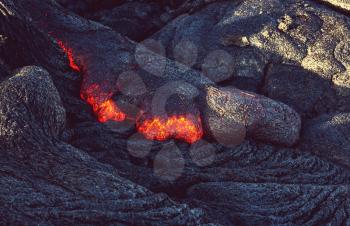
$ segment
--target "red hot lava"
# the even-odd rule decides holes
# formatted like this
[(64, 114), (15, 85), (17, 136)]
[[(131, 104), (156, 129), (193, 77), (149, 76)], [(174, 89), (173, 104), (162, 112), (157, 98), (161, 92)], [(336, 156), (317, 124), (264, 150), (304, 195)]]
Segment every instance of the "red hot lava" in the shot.
[(98, 84), (93, 84), (85, 90), (81, 90), (81, 98), (83, 99), (92, 106), (94, 112), (101, 123), (104, 123), (108, 121), (115, 121), (120, 122), (125, 120), (126, 118), (126, 114), (119, 109), (115, 102), (111, 99), (103, 100), (104, 101), (98, 100), (103, 96), (111, 96), (107, 94), (103, 94)]
[[(175, 115), (165, 119), (157, 117), (143, 121), (141, 124), (137, 125), (137, 130), (144, 135), (147, 139), (163, 141), (171, 138), (183, 140), (189, 143), (194, 143), (201, 139), (203, 133), (201, 121), (199, 117), (194, 117), (190, 115)], [(85, 90), (81, 89), (81, 98), (87, 102), (91, 106), (99, 121), (102, 123), (109, 121), (115, 121), (120, 122), (125, 120), (127, 116), (117, 105), (112, 99), (100, 100), (111, 95), (102, 92), (98, 84), (93, 84)], [(81, 72), (80, 68), (75, 62), (72, 49), (67, 47), (61, 40), (57, 40), (57, 43), (66, 54), (69, 60), (69, 64), (72, 70), (79, 72)]]
[(66, 47), (62, 40), (56, 40), (61, 49), (65, 52), (68, 58), (69, 62), (69, 64), (72, 70), (79, 72), (80, 72), (80, 68), (78, 66), (75, 62), (73, 56), (72, 49)]
[(155, 117), (149, 120), (144, 121), (137, 127), (138, 131), (144, 135), (147, 139), (163, 141), (172, 138), (183, 140), (189, 143), (194, 143), (202, 137), (203, 133), (201, 123), (201, 121), (199, 117), (195, 120), (192, 119), (195, 118), (191, 116), (175, 115), (164, 119), (159, 117)]

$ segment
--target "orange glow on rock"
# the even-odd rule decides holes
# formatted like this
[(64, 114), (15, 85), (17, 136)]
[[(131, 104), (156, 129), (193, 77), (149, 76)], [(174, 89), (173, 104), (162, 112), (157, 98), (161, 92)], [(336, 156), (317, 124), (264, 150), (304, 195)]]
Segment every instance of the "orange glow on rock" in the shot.
[[(146, 139), (162, 141), (172, 138), (182, 140), (191, 144), (197, 142), (203, 136), (203, 132), (200, 117), (194, 117), (188, 114), (189, 115), (176, 115), (166, 118), (155, 117), (144, 121), (141, 124), (137, 125), (137, 130), (144, 135)], [(108, 121), (113, 121), (120, 122), (126, 120), (127, 116), (117, 105), (111, 98), (112, 94), (104, 92), (98, 84), (95, 83), (86, 88), (82, 88), (80, 94), (82, 99), (88, 103), (92, 108), (100, 123), (104, 123)], [(56, 39), (56, 41), (60, 48), (64, 51), (68, 58), (70, 68), (75, 71), (80, 72), (82, 71), (75, 62), (72, 49), (66, 46), (66, 45), (63, 41)], [(131, 118), (127, 119), (136, 120)]]
[(113, 100), (109, 99), (100, 104), (98, 110), (95, 112), (97, 112), (98, 120), (103, 123), (109, 121), (118, 121), (116, 122), (124, 121), (126, 117), (125, 113), (122, 112), (117, 106)]
[(203, 133), (201, 122), (200, 118), (195, 119), (194, 117), (178, 115), (174, 115), (166, 119), (163, 119), (159, 117), (155, 117), (151, 119), (143, 121), (138, 127), (138, 131), (144, 135), (147, 139), (163, 141), (172, 138), (183, 140), (189, 143), (194, 143), (202, 137)]
[(65, 44), (60, 40), (56, 40), (61, 49), (65, 52), (67, 56), (69, 61), (69, 65), (71, 69), (75, 71), (80, 72), (80, 69), (76, 63), (75, 63), (72, 51), (72, 49), (65, 46)]
[(108, 121), (115, 121), (120, 122), (125, 120), (126, 118), (126, 114), (120, 109), (118, 107), (115, 102), (111, 99), (103, 100), (99, 100), (104, 97), (108, 97), (109, 95), (101, 92), (100, 87), (96, 84), (92, 84), (90, 87), (85, 90), (82, 90), (81, 94), (81, 98), (91, 105), (94, 112), (101, 123), (104, 123)]

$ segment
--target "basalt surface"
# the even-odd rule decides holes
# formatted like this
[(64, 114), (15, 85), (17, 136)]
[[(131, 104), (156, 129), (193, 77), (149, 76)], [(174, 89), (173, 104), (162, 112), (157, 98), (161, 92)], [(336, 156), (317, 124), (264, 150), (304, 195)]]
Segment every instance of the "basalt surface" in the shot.
[(347, 135), (350, 130), (349, 117), (350, 23), (345, 2), (338, 7), (336, 1), (278, 1), (274, 0), (196, 1), (101, 1), (0, 0), (0, 222), (4, 225), (325, 225), (350, 225), (350, 203), (350, 146)]

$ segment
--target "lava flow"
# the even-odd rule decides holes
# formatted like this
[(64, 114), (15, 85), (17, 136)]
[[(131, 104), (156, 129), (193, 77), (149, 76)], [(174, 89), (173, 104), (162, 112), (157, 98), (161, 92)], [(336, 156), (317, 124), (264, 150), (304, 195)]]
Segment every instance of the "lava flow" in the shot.
[[(195, 118), (189, 115), (188, 116), (180, 115), (175, 115), (165, 119), (157, 117), (143, 121), (141, 124), (137, 125), (137, 130), (141, 133), (148, 139), (162, 141), (172, 138), (176, 139), (183, 140), (189, 143), (194, 143), (202, 138), (203, 132), (200, 117)], [(92, 84), (87, 88), (81, 90), (81, 98), (87, 102), (91, 106), (99, 121), (102, 123), (109, 121), (115, 121), (120, 122), (125, 120), (127, 116), (117, 105), (112, 99), (105, 99), (112, 95), (103, 92), (98, 84)], [(72, 70), (81, 72), (80, 68), (75, 62), (72, 49), (66, 47), (63, 41), (57, 40), (57, 43), (66, 54), (69, 60), (69, 64)]]
[[(100, 102), (98, 97), (105, 96), (109, 95), (104, 95), (97, 84), (93, 84), (85, 90), (81, 90), (81, 98), (85, 100), (89, 104), (92, 106), (94, 112), (101, 123), (104, 123), (110, 120), (113, 121), (124, 121), (126, 117), (125, 113), (121, 111), (112, 99), (108, 99)], [(67, 47), (61, 40), (56, 39), (57, 42), (61, 49), (65, 52), (67, 56), (69, 61), (69, 65), (72, 70), (80, 72), (81, 71), (79, 67), (75, 62), (72, 49)]]
[(126, 118), (126, 114), (119, 109), (115, 102), (111, 99), (109, 99), (102, 101), (98, 100), (101, 99), (98, 97), (107, 96), (111, 96), (109, 95), (103, 94), (101, 90), (100, 89), (99, 85), (93, 83), (90, 87), (85, 90), (81, 90), (81, 98), (83, 99), (92, 106), (94, 112), (101, 123), (104, 123), (108, 121), (115, 121), (120, 122), (125, 120)]
[(178, 115), (174, 115), (165, 119), (158, 117), (153, 118), (145, 121), (138, 125), (138, 131), (144, 135), (147, 139), (163, 141), (172, 138), (183, 140), (189, 143), (194, 143), (202, 137), (203, 133), (200, 119), (199, 116), (196, 123), (195, 120), (192, 120), (193, 117), (187, 116)]

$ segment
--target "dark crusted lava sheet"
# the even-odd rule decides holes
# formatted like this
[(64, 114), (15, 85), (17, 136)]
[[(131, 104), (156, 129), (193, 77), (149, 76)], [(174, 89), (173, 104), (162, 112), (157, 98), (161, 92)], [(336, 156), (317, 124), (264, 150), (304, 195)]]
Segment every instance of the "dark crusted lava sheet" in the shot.
[(0, 0), (0, 225), (350, 225), (350, 3), (345, 0), (186, 0), (173, 1), (133, 0)]

